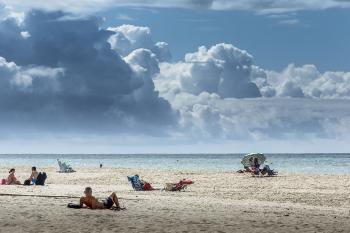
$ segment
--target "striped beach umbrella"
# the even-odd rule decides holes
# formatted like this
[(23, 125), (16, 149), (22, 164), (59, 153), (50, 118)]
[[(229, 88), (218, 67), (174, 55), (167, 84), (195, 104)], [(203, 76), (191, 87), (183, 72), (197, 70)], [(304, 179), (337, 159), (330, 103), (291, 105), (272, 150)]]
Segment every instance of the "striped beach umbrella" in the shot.
[(250, 153), (252, 154), (248, 154), (244, 156), (241, 162), (242, 163), (244, 167), (251, 167), (255, 158), (257, 158), (260, 165), (264, 163), (266, 159), (265, 155), (261, 153)]

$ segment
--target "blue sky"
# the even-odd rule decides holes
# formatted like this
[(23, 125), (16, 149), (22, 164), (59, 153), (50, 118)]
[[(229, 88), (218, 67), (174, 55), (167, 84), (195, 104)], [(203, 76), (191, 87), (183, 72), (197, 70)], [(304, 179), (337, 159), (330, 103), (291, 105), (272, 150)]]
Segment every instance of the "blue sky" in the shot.
[(59, 2), (43, 0), (32, 1), (0, 0), (0, 146), (4, 153), (123, 153), (210, 152), (214, 153), (247, 152), (350, 152), (350, 2), (335, 0), (231, 0), (156, 0), (152, 1), (128, 0), (63, 0)]
[(315, 64), (321, 71), (332, 70), (350, 71), (350, 48), (349, 44), (350, 38), (350, 14), (348, 9), (307, 10), (298, 12), (277, 14), (260, 14), (249, 11), (227, 11), (193, 10), (177, 8), (135, 8), (126, 8), (122, 7), (100, 12), (99, 15), (106, 18), (105, 26), (113, 26), (123, 24), (132, 24), (150, 27), (155, 40), (168, 42), (175, 60), (183, 59), (184, 54), (196, 50), (199, 45), (210, 46), (220, 42), (230, 43), (249, 52), (254, 55), (254, 62), (266, 68), (280, 70), (290, 63), (294, 63), (298, 65), (309, 64)]

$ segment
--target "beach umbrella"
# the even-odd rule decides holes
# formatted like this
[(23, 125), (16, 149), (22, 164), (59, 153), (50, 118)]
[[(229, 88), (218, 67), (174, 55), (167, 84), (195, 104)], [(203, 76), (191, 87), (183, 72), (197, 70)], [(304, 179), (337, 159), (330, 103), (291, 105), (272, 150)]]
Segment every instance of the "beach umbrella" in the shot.
[(255, 158), (257, 158), (260, 165), (264, 163), (266, 159), (265, 155), (261, 153), (250, 153), (252, 154), (248, 154), (244, 156), (241, 162), (242, 163), (244, 167), (250, 167), (252, 164), (252, 160), (253, 162)]

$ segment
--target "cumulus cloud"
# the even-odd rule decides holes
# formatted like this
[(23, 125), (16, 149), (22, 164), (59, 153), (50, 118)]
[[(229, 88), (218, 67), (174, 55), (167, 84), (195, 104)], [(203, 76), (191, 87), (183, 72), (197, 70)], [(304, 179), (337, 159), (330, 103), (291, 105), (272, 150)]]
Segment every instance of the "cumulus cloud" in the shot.
[[(13, 121), (16, 116), (21, 123), (29, 122), (44, 127), (59, 127), (60, 122), (69, 128), (77, 129), (99, 128), (112, 131), (116, 129), (135, 129), (154, 124), (166, 126), (176, 124), (176, 114), (171, 108), (167, 101), (161, 98), (155, 90), (152, 78), (157, 69), (152, 66), (155, 54), (142, 51), (133, 53), (125, 60), (115, 51), (111, 47), (107, 40), (114, 32), (100, 28), (98, 19), (93, 17), (81, 18), (75, 18), (61, 12), (53, 12), (31, 11), (25, 17), (22, 23), (18, 24), (16, 20), (10, 17), (0, 22), (0, 40), (1, 71), (0, 82), (5, 85), (0, 86), (0, 102), (3, 122)], [(25, 31), (27, 36), (22, 36)]]
[(307, 97), (312, 98), (335, 99), (344, 98), (348, 99), (350, 96), (350, 72), (338, 72), (328, 71), (321, 74), (315, 65), (305, 65), (297, 68), (295, 65), (291, 64), (281, 72), (271, 71), (266, 71), (266, 81), (275, 88), (277, 96), (286, 97)]
[(123, 25), (118, 27), (110, 27), (107, 29), (114, 32), (114, 34), (110, 36), (108, 40), (111, 45), (112, 49), (114, 50), (123, 56), (127, 55), (136, 49), (142, 48), (151, 50), (155, 54), (156, 54), (159, 61), (170, 61), (171, 57), (170, 51), (167, 42), (160, 42), (154, 43), (151, 36), (151, 32), (150, 28), (131, 25)]
[(203, 46), (199, 48), (197, 52), (185, 54), (185, 62), (180, 62), (174, 65), (162, 65), (163, 69), (161, 70), (159, 80), (168, 80), (172, 78), (178, 78), (179, 88), (189, 93), (198, 95), (203, 92), (214, 93), (218, 94), (222, 98), (234, 97), (235, 98), (243, 98), (260, 97), (261, 93), (255, 83), (251, 82), (250, 78), (252, 70), (252, 56), (244, 50), (241, 50), (229, 44), (218, 44), (208, 49)]
[[(210, 48), (200, 47), (197, 52), (187, 54), (183, 62), (173, 63), (160, 63), (160, 72), (155, 79), (156, 88), (160, 93), (180, 114), (179, 126), (184, 135), (205, 140), (212, 138), (227, 139), (250, 139), (263, 140), (267, 139), (328, 138), (345, 136), (350, 130), (346, 123), (350, 119), (348, 115), (350, 110), (348, 103), (349, 91), (349, 73), (341, 72), (330, 72), (320, 73), (314, 65), (305, 65), (301, 67), (290, 65), (281, 72), (269, 71), (252, 64), (252, 55), (231, 45), (219, 44)], [(222, 84), (225, 88), (221, 89)]]
[(280, 140), (293, 139), (297, 140), (315, 138), (339, 138), (346, 137), (350, 131), (350, 127), (345, 123), (350, 121), (349, 115), (350, 111), (348, 100), (326, 100), (304, 99), (293, 98), (287, 99), (282, 98), (234, 99), (230, 98), (222, 99), (216, 94), (211, 94), (204, 92), (198, 95), (195, 95), (184, 92), (179, 92), (172, 95), (168, 93), (163, 96), (167, 98), (174, 108), (179, 110), (181, 118), (179, 125), (180, 130), (185, 137), (200, 140), (208, 140), (220, 142), (222, 140), (267, 140), (276, 139)]
[[(36, 132), (43, 130), (85, 131), (123, 133), (141, 132), (145, 134), (164, 133), (183, 140), (195, 139), (204, 140), (220, 140), (225, 139), (254, 140), (316, 137), (321, 138), (336, 138), (349, 134), (350, 110), (348, 100), (350, 93), (350, 74), (345, 72), (320, 72), (315, 65), (294, 66), (290, 65), (280, 72), (268, 70), (253, 64), (253, 56), (246, 51), (229, 44), (221, 43), (208, 48), (203, 46), (199, 47), (197, 51), (185, 55), (183, 61), (171, 63), (169, 47), (165, 42), (153, 42), (150, 28), (131, 25), (123, 25), (106, 29), (101, 28), (96, 17), (78, 17), (60, 12), (31, 11), (21, 20), (9, 16), (3, 17), (0, 26), (0, 102), (2, 130), (9, 131), (16, 127), (21, 128), (21, 133), (27, 126)], [(208, 1), (208, 6), (214, 7), (216, 1)]]

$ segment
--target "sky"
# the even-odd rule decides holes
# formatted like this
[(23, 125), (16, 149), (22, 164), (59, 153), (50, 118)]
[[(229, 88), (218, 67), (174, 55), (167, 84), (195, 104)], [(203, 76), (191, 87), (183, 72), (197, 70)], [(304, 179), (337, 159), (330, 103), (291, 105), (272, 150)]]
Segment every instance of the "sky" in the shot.
[(182, 0), (152, 1), (94, 0), (49, 2), (40, 0), (28, 2), (0, 0), (0, 147), (3, 153), (212, 153), (279, 152), (291, 153), (332, 152), (350, 152), (350, 110), (350, 45), (350, 1), (340, 0), (279, 1), (275, 0)]
[(305, 11), (277, 14), (261, 14), (251, 11), (224, 11), (176, 9), (137, 9), (124, 7), (104, 11), (98, 14), (106, 20), (104, 24), (110, 26), (121, 24), (132, 24), (150, 27), (155, 41), (165, 41), (169, 43), (174, 60), (181, 60), (186, 53), (196, 50), (199, 45), (209, 46), (223, 42), (233, 44), (248, 51), (254, 55), (254, 62), (269, 69), (282, 70), (287, 64), (294, 63), (299, 65), (308, 64), (315, 64), (321, 71), (334, 70), (340, 70), (345, 71), (349, 70), (350, 50), (348, 43), (350, 39), (350, 15), (348, 9), (333, 8), (320, 11)]

